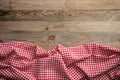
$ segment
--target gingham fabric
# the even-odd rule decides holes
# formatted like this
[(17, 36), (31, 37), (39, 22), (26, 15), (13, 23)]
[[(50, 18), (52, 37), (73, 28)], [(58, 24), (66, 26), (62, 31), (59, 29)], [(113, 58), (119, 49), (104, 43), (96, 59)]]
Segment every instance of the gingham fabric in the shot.
[(72, 47), (65, 47), (61, 44), (59, 44), (54, 48), (48, 51), (46, 51), (37, 45), (28, 42), (12, 41), (14, 42), (0, 43), (0, 80), (120, 80), (120, 49), (118, 48), (113, 47), (104, 45), (103, 44), (91, 43), (84, 44)]

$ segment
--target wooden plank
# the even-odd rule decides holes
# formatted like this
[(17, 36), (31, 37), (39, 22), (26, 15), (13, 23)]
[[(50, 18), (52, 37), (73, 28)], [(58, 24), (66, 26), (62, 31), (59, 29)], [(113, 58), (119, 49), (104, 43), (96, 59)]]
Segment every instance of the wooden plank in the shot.
[(38, 9), (45, 10), (52, 10), (50, 9), (55, 10), (60, 10), (65, 8), (65, 4), (64, 6), (65, 0), (14, 0), (12, 5), (14, 6), (12, 8), (15, 10), (40, 10)]
[(92, 9), (96, 10), (109, 9), (120, 9), (120, 0), (66, 0), (66, 5), (68, 9), (73, 10), (94, 10)]
[(0, 0), (0, 10), (11, 10), (12, 8), (12, 2), (11, 1), (13, 0)]
[(68, 21), (56, 22), (40, 21), (1, 21), (0, 24), (0, 31), (3, 30), (12, 30), (16, 31), (14, 30), (19, 31), (52, 31), (50, 30), (55, 31), (69, 31), (84, 32), (89, 32), (93, 31), (102, 32), (100, 31), (105, 32), (115, 32), (120, 33), (120, 21), (116, 21), (110, 20), (108, 21), (81, 21), (83, 22), (77, 21)]
[(90, 10), (89, 11), (83, 10), (67, 10), (69, 11), (61, 10), (56, 10), (58, 11), (54, 10), (13, 10), (15, 11), (7, 10), (9, 11), (5, 10), (0, 10), (0, 20), (3, 21), (107, 21), (112, 19), (112, 20), (116, 21), (120, 21), (120, 10), (102, 10), (98, 11)]
[(103, 31), (99, 32), (95, 31), (89, 32), (79, 32), (75, 31), (77, 32), (73, 31), (27, 31), (21, 30), (23, 31), (9, 30), (1, 30), (0, 33), (0, 38), (1, 40), (5, 40), (18, 41), (18, 40), (25, 41), (29, 41), (42, 43), (51, 42), (55, 43), (64, 42), (69, 42), (73, 43), (82, 42), (113, 42), (118, 41), (116, 42), (120, 41), (120, 33), (114, 32), (101, 32)]
[[(114, 43), (112, 42), (120, 43), (120, 39), (119, 35), (120, 35), (119, 33), (107, 32), (84, 32), (86, 33), (82, 32), (76, 32), (68, 31), (70, 32), (66, 31), (47, 31), (43, 32), (43, 31), (38, 32), (34, 31), (36, 32), (32, 31), (19, 31), (7, 30), (3, 31), (0, 31), (1, 36), (0, 37), (1, 40), (6, 41), (28, 41), (33, 43), (40, 44), (54, 43), (55, 44), (50, 46), (54, 46), (56, 44), (60, 43), (68, 45), (69, 43), (69, 47), (71, 42), (71, 45), (75, 45), (80, 44), (93, 42), (100, 43), (104, 43), (111, 44), (112, 46), (111, 42)], [(116, 46), (120, 46), (120, 45), (116, 44)], [(44, 44), (43, 46), (45, 47)], [(50, 48), (49, 45), (48, 47)]]
[(5, 9), (9, 10), (7, 9), (12, 10), (10, 9), (15, 10), (95, 10), (110, 9), (120, 9), (120, 0), (0, 0), (0, 9), (5, 10)]
[[(80, 44), (93, 42), (100, 43), (106, 43), (112, 45), (120, 47), (118, 46), (120, 45), (115, 43), (120, 43), (120, 26), (119, 28), (120, 22), (118, 21), (92, 21), (94, 22), (84, 21), (85, 22), (73, 21), (69, 22), (67, 21), (59, 22), (55, 22), (37, 21), (4, 21), (6, 22), (2, 21), (0, 23), (0, 40), (9, 41), (27, 41), (38, 44), (38, 45), (42, 44), (41, 46), (48, 50), (49, 49), (55, 46), (57, 45), (55, 44), (61, 43), (65, 44), (67, 46), (72, 46)], [(45, 46), (49, 44), (51, 46)], [(34, 25), (34, 29), (33, 27)], [(114, 42), (115, 44), (113, 44)]]

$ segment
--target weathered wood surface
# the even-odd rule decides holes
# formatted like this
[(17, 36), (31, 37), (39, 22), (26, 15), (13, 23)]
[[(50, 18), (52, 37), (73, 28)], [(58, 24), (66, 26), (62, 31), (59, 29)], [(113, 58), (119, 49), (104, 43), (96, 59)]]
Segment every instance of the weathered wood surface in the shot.
[(12, 6), (11, 8), (11, 0), (0, 0), (0, 10), (11, 10)]
[(108, 45), (119, 47), (120, 47), (120, 0), (0, 0), (0, 40), (7, 41), (28, 41), (34, 43), (41, 46), (42, 47), (47, 50), (54, 47), (59, 43), (61, 43), (65, 45), (66, 46), (73, 46), (92, 42), (101, 43)]
[(116, 46), (120, 47), (118, 44), (120, 40), (120, 36), (119, 38), (120, 33), (110, 32), (80, 32), (68, 31), (70, 32), (64, 31), (44, 31), (46, 32), (40, 31), (15, 31), (11, 30), (13, 31), (8, 30), (10, 31), (4, 30), (6, 31), (1, 31), (0, 34), (1, 34), (0, 38), (4, 41), (27, 41), (32, 42), (38, 44), (44, 43), (48, 43), (48, 48), (50, 44), (53, 43), (54, 43), (55, 46), (58, 43), (60, 43), (68, 45), (76, 45), (80, 44), (93, 42), (100, 43), (117, 43)]
[(56, 10), (58, 11), (54, 10), (18, 10), (12, 11), (8, 10), (6, 11), (0, 10), (0, 20), (3, 21), (12, 21), (10, 20), (15, 21), (39, 21), (37, 20), (42, 21), (107, 21), (111, 20), (111, 19), (115, 21), (119, 21), (120, 19), (120, 10), (98, 10), (100, 11), (94, 10), (67, 10), (69, 11), (61, 10)]
[(82, 41), (82, 42), (86, 41), (89, 42), (91, 41), (96, 42), (111, 41), (119, 41), (120, 39), (119, 34), (120, 36), (120, 33), (111, 32), (113, 33), (105, 32), (80, 32), (68, 31), (70, 32), (64, 31), (44, 31), (46, 32), (41, 31), (37, 32), (36, 30), (36, 32), (32, 31), (15, 31), (11, 30), (13, 31), (8, 30), (10, 31), (2, 31), (0, 32), (1, 36), (3, 39), (12, 40), (22, 40), (26, 41), (27, 40), (36, 42), (35, 41), (41, 42), (40, 43), (44, 42), (42, 43), (47, 42), (53, 42), (57, 43), (62, 42), (69, 42), (74, 43)]
[(100, 32), (111, 32), (111, 33), (113, 32), (120, 33), (120, 21), (81, 21), (83, 22), (77, 21), (67, 21), (57, 22), (41, 21), (1, 21), (0, 24), (1, 28), (0, 26), (1, 32), (2, 30), (6, 30), (21, 31), (35, 31), (33, 32), (38, 31), (64, 31), (69, 32), (67, 31), (82, 32), (95, 32), (93, 31)]
[[(91, 10), (95, 9), (99, 10), (104, 9), (120, 9), (120, 0), (0, 0), (0, 5), (1, 3), (0, 9), (5, 10), (5, 9), (9, 10), (7, 9), (20, 10), (37, 10), (39, 9), (44, 10)], [(5, 5), (3, 4), (4, 2), (5, 4)]]
[[(61, 22), (55, 22), (37, 21), (15, 21), (5, 21), (1, 22), (0, 21), (1, 28), (0, 35), (0, 39), (10, 41), (27, 41), (32, 42), (37, 44), (44, 43), (55, 43), (56, 46), (56, 43), (62, 43), (70, 45), (70, 43), (74, 45), (75, 43), (76, 45), (79, 44), (92, 42), (105, 43), (109, 43), (113, 42), (118, 43), (120, 40), (120, 21), (114, 21), (110, 22), (106, 21), (98, 21), (88, 22), (90, 21), (81, 22), (77, 21), (73, 22), (74, 21), (68, 22), (67, 21)], [(117, 46), (119, 45), (117, 44), (116, 44)]]

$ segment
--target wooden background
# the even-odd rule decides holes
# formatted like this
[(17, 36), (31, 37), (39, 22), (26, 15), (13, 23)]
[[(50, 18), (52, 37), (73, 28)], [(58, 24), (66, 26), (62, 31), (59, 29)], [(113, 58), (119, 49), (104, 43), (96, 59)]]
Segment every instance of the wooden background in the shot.
[(65, 46), (73, 46), (92, 42), (101, 43), (108, 45), (111, 45), (116, 47), (120, 47), (120, 0), (0, 0), (0, 40), (7, 41), (28, 41), (36, 44), (40, 46), (44, 49), (48, 50), (54, 47), (59, 43), (61, 43)]

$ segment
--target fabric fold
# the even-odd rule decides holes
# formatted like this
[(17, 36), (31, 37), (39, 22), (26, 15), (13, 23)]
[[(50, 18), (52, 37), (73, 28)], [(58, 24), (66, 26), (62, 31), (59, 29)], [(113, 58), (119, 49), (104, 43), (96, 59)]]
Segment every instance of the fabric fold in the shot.
[(71, 47), (66, 47), (61, 44), (59, 44), (55, 47), (48, 51), (47, 51), (43, 49), (39, 46), (35, 44), (29, 42), (13, 41), (14, 42), (0, 43), (0, 79), (4, 80), (9, 79), (18, 80), (16, 79), (23, 80), (109, 80), (114, 79), (114, 75), (120, 76), (120, 53), (120, 49), (115, 47), (109, 46), (103, 44), (93, 43), (82, 44), (77, 46)]

